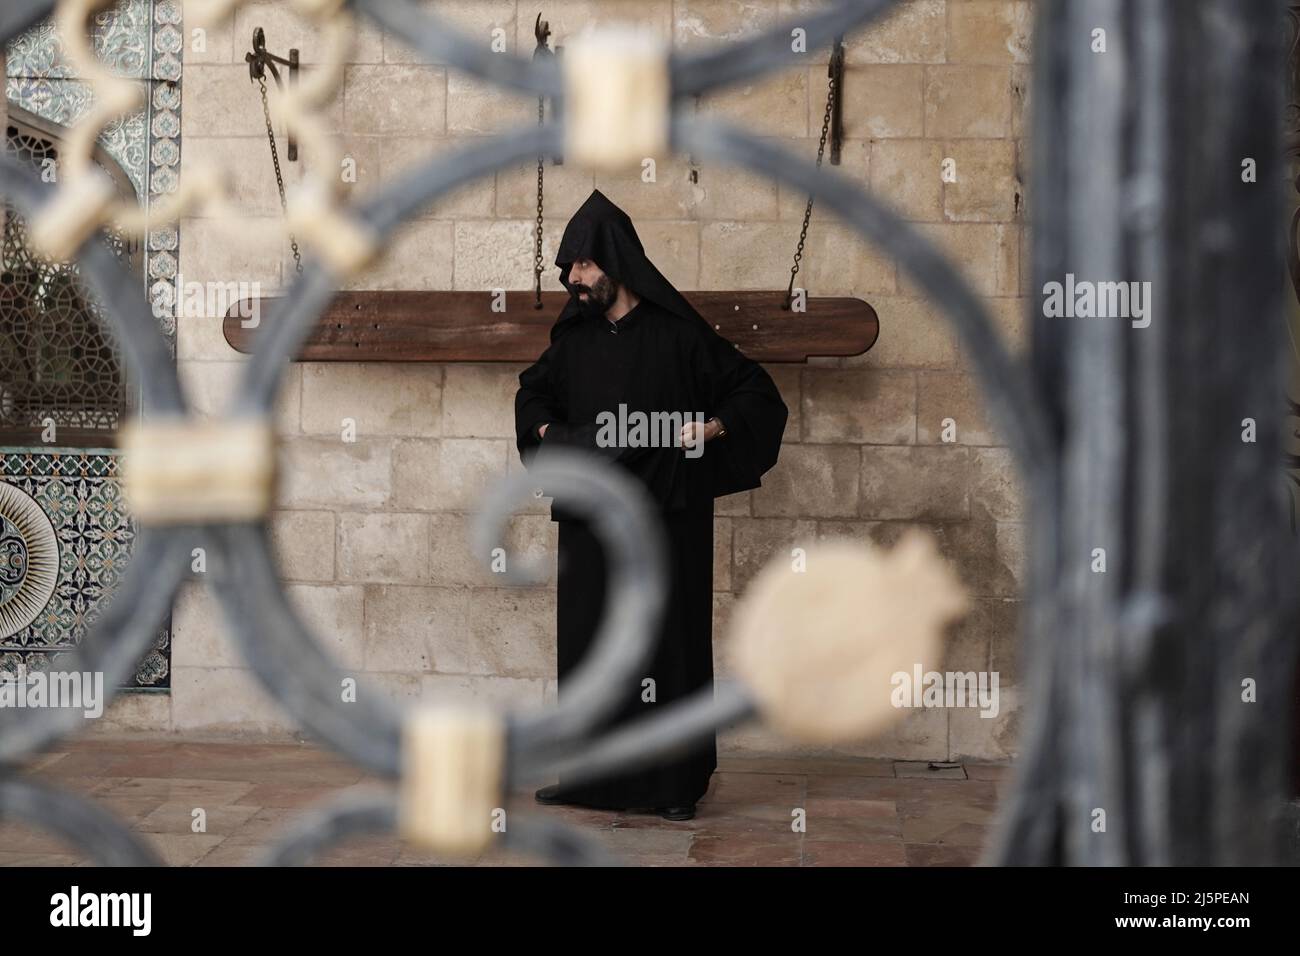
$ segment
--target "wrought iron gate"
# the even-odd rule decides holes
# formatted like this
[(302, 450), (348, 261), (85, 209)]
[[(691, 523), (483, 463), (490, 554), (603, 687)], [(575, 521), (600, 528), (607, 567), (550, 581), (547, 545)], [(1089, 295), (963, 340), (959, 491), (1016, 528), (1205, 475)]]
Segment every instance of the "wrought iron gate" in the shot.
[[(1025, 480), (1032, 526), (1026, 620), (1029, 699), (1018, 777), (989, 859), (1003, 863), (1173, 864), (1256, 863), (1275, 861), (1294, 721), (1291, 688), (1297, 649), (1296, 546), (1288, 532), (1277, 472), (1285, 349), (1282, 310), (1281, 45), (1277, 6), (1226, 0), (1040, 0), (1035, 52), (1032, 210), (1035, 290), (1074, 276), (1093, 283), (1148, 283), (1149, 322), (1051, 316), (1035, 304), (1032, 359), (1020, 365), (1003, 350), (979, 301), (944, 257), (898, 216), (847, 181), (743, 132), (674, 110), (668, 127), (673, 148), (754, 170), (806, 191), (892, 255), (956, 325)], [(400, 715), (372, 703), (338, 704), (340, 677), (277, 588), (261, 521), (225, 521), (209, 515), (143, 532), (125, 592), (82, 649), (84, 669), (127, 668), (172, 597), (196, 541), (215, 557), (214, 579), (241, 648), (262, 680), (303, 725), (369, 769), (402, 780), (429, 754), (409, 744)], [(719, 726), (754, 717), (763, 708), (746, 687), (687, 703), (620, 735), (588, 739), (619, 676), (635, 669), (663, 596), (659, 552), (632, 549), (634, 534), (657, 540), (636, 495), (604, 474), (558, 465), (552, 474), (515, 477), (492, 494), (478, 549), (490, 547), (510, 503), (540, 480), (592, 513), (616, 554), (613, 612), (570, 697), (546, 715), (509, 715), (497, 737), (488, 718), (459, 737), (499, 743), (502, 790), (523, 787), (558, 769), (570, 776), (634, 767)], [(561, 150), (564, 127), (553, 123), (514, 132), (430, 163), (363, 206), (316, 208), (335, 235), (307, 265), (251, 362), (223, 437), (256, 452), (283, 367), (369, 238), (382, 243), (404, 219), (443, 192), (507, 163)], [(567, 92), (558, 66), (487, 53), (406, 0), (355, 0), (347, 5), (439, 61), (529, 95), (563, 98)], [(147, 414), (177, 420), (185, 411), (173, 369), (138, 288), (125, 282), (107, 247), (94, 240), (79, 254), (144, 385)], [(669, 57), (669, 103), (794, 62), (788, 25), (722, 51)], [(390, 827), (401, 818), (398, 795), (386, 792), (323, 809), (286, 837), (272, 860), (297, 862), (347, 832)], [(129, 836), (60, 798), (37, 818), (79, 836), (107, 860), (137, 857)], [(795, 23), (814, 50), (891, 8), (888, 0), (860, 0), (821, 7)], [(76, 727), (76, 718), (46, 714), (37, 722), (0, 713), (0, 761), (15, 760)], [(567, 861), (599, 858), (576, 834), (529, 820), (511, 827), (506, 842)], [(55, 203), (30, 175), (0, 163), (0, 190), (37, 216)], [(16, 0), (0, 14), (0, 37), (49, 12), (54, 0)], [(11, 778), (0, 784), (0, 811), (34, 812), (32, 788)], [(179, 425), (167, 434), (198, 455), (212, 436)]]

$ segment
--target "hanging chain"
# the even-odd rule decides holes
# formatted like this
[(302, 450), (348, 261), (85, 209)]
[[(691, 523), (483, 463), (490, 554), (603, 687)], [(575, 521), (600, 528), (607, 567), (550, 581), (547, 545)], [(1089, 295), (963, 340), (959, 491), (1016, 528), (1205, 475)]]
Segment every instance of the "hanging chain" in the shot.
[[(287, 216), (287, 204), (285, 187), (273, 129), (269, 105), (267, 83), (264, 75), (258, 79), (264, 112), (266, 127), (277, 185), (282, 209)], [(303, 270), (300, 250), (295, 236), (290, 232), (290, 240), (297, 273), (301, 274)]]
[[(543, 155), (539, 154), (537, 168), (537, 196), (534, 261), (535, 285), (535, 301), (534, 308), (539, 310), (543, 307), (541, 295), (541, 280), (543, 269), (542, 247), (543, 239), (543, 197), (544, 161)], [(544, 107), (545, 101), (543, 97), (539, 97), (538, 104), (539, 127), (544, 123)]]
[[(782, 308), (788, 311), (791, 307), (795, 279), (800, 268), (814, 203), (814, 198), (810, 195), (806, 206), (797, 248), (794, 256), (790, 279), (785, 300)], [(828, 94), (817, 154), (816, 165), (819, 170), (822, 166), (834, 104), (838, 92), (837, 87), (833, 52), (832, 57), (832, 67), (829, 72)]]
[[(535, 297), (534, 308), (539, 310), (543, 308), (541, 287), (542, 283), (543, 261), (542, 254), (544, 221), (543, 216), (544, 181), (544, 153), (539, 153), (537, 159), (537, 197), (534, 254), (534, 285)], [(551, 34), (549, 22), (543, 21), (539, 12), (536, 18), (534, 29), (536, 47), (533, 53), (534, 64), (540, 60), (554, 60), (556, 53), (550, 50), (548, 40)], [(545, 124), (545, 97), (538, 96), (538, 124), (540, 129)]]

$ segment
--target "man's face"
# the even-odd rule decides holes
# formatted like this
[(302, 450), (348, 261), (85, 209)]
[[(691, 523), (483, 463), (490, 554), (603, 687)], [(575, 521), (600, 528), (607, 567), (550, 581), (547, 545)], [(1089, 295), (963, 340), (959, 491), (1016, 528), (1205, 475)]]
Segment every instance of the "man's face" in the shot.
[(618, 282), (605, 274), (591, 259), (577, 259), (571, 264), (569, 278), (572, 289), (577, 294), (579, 304), (584, 313), (593, 316), (602, 317), (613, 304), (621, 287)]

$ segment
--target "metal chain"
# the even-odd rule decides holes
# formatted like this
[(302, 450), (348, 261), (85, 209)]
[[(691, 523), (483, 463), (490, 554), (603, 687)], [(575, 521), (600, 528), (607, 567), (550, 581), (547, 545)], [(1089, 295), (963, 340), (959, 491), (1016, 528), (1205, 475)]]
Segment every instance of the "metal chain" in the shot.
[[(799, 239), (793, 262), (790, 279), (785, 300), (782, 308), (789, 311), (792, 301), (795, 277), (799, 271), (815, 199), (810, 195), (805, 210)], [(832, 113), (837, 91), (834, 69), (830, 69), (829, 74), (828, 94), (817, 154), (816, 164), (818, 169), (822, 167)]]
[[(535, 235), (534, 267), (535, 279), (535, 309), (542, 309), (541, 286), (541, 278), (543, 270), (542, 245), (543, 241), (543, 204), (544, 156), (539, 153), (537, 168), (537, 207)], [(544, 107), (545, 101), (543, 97), (538, 98), (538, 121), (540, 127), (544, 122)]]
[[(543, 308), (541, 287), (543, 267), (542, 251), (543, 233), (544, 161), (545, 156), (542, 152), (537, 155), (537, 207), (534, 252), (534, 285), (535, 297), (534, 308), (538, 310)], [(534, 65), (541, 60), (555, 61), (555, 54), (549, 48), (548, 39), (551, 34), (549, 22), (543, 21), (539, 12), (535, 21), (534, 34), (537, 42), (533, 54)], [(545, 121), (545, 96), (538, 95), (538, 126), (543, 128)]]
[[(267, 83), (264, 75), (258, 79), (264, 112), (267, 133), (282, 210), (287, 214), (287, 207), (286, 192), (274, 134), (269, 105)], [(302, 274), (303, 270), (300, 250), (295, 236), (290, 232), (291, 247), (295, 262), (296, 273)]]

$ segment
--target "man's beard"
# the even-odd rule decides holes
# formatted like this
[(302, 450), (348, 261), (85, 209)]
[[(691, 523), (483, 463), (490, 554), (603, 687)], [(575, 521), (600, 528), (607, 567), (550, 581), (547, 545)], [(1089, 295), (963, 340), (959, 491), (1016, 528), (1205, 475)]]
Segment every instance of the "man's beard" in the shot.
[[(583, 314), (590, 317), (604, 317), (609, 308), (613, 305), (618, 295), (620, 287), (616, 281), (607, 276), (602, 276), (590, 287), (576, 284), (573, 289), (578, 306)], [(576, 296), (583, 291), (588, 292), (587, 300), (582, 300)]]

